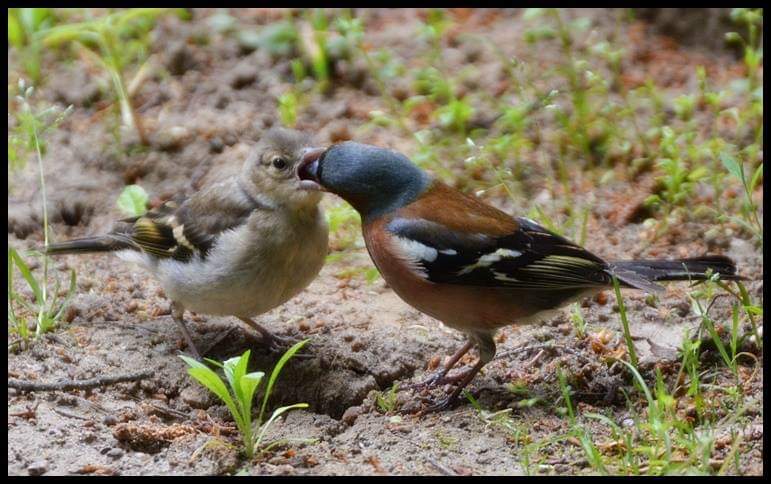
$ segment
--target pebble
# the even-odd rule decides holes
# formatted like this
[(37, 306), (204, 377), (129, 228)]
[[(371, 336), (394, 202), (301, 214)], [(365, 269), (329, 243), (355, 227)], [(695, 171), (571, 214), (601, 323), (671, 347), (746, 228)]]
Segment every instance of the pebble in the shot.
[(111, 449), (105, 454), (108, 456), (114, 459), (118, 459), (122, 457), (124, 455), (124, 451), (121, 449), (116, 447)]
[(131, 313), (135, 312), (138, 308), (138, 302), (135, 300), (130, 300), (126, 305), (125, 310), (127, 313)]
[(691, 305), (686, 301), (681, 301), (675, 305), (675, 309), (679, 317), (683, 318), (689, 315), (689, 314), (691, 310)]
[(109, 414), (104, 417), (102, 421), (105, 425), (110, 426), (112, 426), (118, 423), (117, 419), (114, 415), (110, 414)]
[(196, 62), (191, 48), (184, 42), (179, 41), (172, 44), (168, 49), (168, 58), (166, 65), (172, 75), (179, 76), (196, 66)]
[(212, 394), (199, 386), (189, 386), (182, 390), (180, 397), (181, 400), (192, 408), (197, 409), (207, 409), (212, 406), (215, 402), (212, 397)]
[(39, 460), (41, 461), (36, 461), (31, 464), (27, 467), (27, 471), (30, 476), (39, 476), (45, 474), (48, 470), (48, 463), (44, 460)]
[(174, 126), (160, 132), (156, 139), (156, 143), (159, 149), (166, 151), (174, 151), (179, 150), (190, 137), (190, 133), (188, 129), (182, 126)]
[(356, 420), (363, 412), (362, 406), (351, 406), (342, 414), (341, 420), (345, 423), (350, 426), (354, 424)]
[(241, 89), (250, 85), (257, 79), (258, 73), (258, 67), (243, 63), (245, 64), (240, 64), (231, 71), (230, 76), (230, 84), (233, 89)]
[(213, 137), (209, 142), (209, 148), (212, 153), (221, 153), (224, 149), (224, 142), (218, 137)]

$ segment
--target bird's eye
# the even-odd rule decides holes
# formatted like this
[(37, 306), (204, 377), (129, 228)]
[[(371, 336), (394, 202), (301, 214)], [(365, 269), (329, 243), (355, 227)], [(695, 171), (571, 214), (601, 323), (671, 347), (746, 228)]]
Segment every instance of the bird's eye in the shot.
[(279, 157), (275, 157), (272, 161), (272, 165), (276, 168), (281, 170), (285, 169), (288, 165), (287, 161), (283, 158)]

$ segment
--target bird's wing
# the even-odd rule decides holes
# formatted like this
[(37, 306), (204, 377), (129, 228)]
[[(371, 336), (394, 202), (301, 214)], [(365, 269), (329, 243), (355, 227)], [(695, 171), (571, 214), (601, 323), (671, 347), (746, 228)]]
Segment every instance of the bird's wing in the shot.
[(236, 181), (228, 181), (197, 193), (189, 198), (178, 197), (141, 216), (122, 220), (112, 231), (111, 236), (119, 238), (135, 249), (159, 258), (171, 258), (182, 261), (187, 260), (197, 254), (204, 258), (214, 245), (221, 233), (244, 224), (255, 209), (266, 208), (251, 196)]
[[(525, 289), (560, 289), (602, 286), (610, 284), (610, 276), (605, 270), (607, 264), (601, 259), (561, 236), (549, 231), (531, 220), (524, 218), (512, 218), (500, 212), (496, 217), (505, 216), (508, 220), (487, 231), (472, 228), (475, 213), (461, 212), (455, 216), (456, 226), (464, 229), (453, 228), (433, 220), (433, 216), (424, 213), (425, 218), (403, 217), (398, 214), (385, 226), (392, 238), (400, 256), (421, 276), (432, 282), (464, 285), (513, 287)], [(506, 234), (500, 231), (502, 224), (507, 226)], [(463, 224), (463, 218), (471, 217), (467, 224)]]

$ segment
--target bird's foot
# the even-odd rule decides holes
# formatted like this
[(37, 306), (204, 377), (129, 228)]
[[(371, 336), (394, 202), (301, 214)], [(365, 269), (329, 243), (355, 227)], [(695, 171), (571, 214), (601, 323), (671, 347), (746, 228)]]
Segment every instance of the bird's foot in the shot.
[(450, 376), (446, 370), (440, 370), (422, 381), (414, 384), (404, 386), (403, 388), (420, 392), (434, 388), (441, 385), (452, 384), (456, 383), (461, 380), (466, 376), (467, 372), (461, 372), (451, 375)]
[[(262, 347), (269, 353), (283, 354), (301, 340), (290, 337), (279, 336), (272, 333), (262, 334), (261, 333), (260, 338), (255, 338), (255, 342), (259, 342)], [(304, 347), (302, 350), (297, 352), (293, 357), (299, 359), (309, 359), (313, 358), (313, 355), (307, 352)]]
[[(256, 331), (261, 337), (260, 341), (262, 346), (270, 353), (284, 353), (295, 344), (299, 341), (293, 338), (278, 336), (249, 318), (239, 317), (239, 319)], [(305, 359), (311, 358), (314, 356), (303, 351), (302, 351), (295, 354), (294, 358)]]
[(430, 413), (434, 413), (443, 411), (448, 410), (453, 408), (457, 405), (459, 401), (458, 396), (454, 391), (453, 393), (444, 397), (434, 401), (427, 407), (422, 409), (418, 412), (418, 416), (422, 416)]

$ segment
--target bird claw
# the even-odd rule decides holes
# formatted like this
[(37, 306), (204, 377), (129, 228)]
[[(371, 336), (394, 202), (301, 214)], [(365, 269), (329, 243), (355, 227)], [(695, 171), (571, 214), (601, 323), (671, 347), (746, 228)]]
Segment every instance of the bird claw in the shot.
[(437, 373), (420, 382), (404, 386), (403, 388), (409, 390), (415, 390), (421, 392), (435, 387), (439, 385), (444, 383), (444, 377), (441, 373)]
[(433, 402), (429, 407), (423, 409), (419, 412), (419, 416), (422, 416), (431, 413), (439, 412), (453, 408), (456, 406), (459, 400), (456, 394), (454, 393), (452, 394)]
[(437, 386), (456, 383), (465, 376), (465, 372), (461, 372), (453, 375), (449, 375), (445, 372), (439, 371), (422, 381), (414, 384), (404, 386), (403, 389), (416, 390), (420, 392), (437, 387)]
[[(288, 337), (283, 337), (272, 334), (266, 338), (264, 336), (259, 340), (268, 353), (274, 353), (283, 354), (290, 348), (300, 340)], [(313, 358), (315, 355), (305, 352), (304, 349), (294, 354), (293, 358), (304, 360)]]

